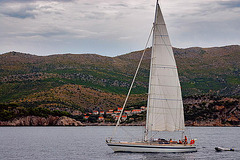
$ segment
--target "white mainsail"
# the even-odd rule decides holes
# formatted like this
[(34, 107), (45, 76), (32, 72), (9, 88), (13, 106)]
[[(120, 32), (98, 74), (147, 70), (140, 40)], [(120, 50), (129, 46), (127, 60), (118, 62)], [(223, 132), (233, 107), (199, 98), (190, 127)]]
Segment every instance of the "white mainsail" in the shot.
[(153, 38), (152, 53), (150, 71), (149, 85), (148, 104), (148, 109), (146, 127), (147, 132), (154, 131), (177, 131), (184, 130), (185, 127), (184, 122), (183, 104), (182, 101), (181, 91), (177, 69), (176, 64), (166, 26), (159, 4), (157, 3), (153, 34)]

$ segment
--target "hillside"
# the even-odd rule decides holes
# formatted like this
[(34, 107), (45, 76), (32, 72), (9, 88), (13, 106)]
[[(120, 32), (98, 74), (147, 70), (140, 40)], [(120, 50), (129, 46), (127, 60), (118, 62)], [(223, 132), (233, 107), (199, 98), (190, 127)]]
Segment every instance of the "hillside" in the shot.
[[(88, 112), (94, 110), (108, 110), (114, 108), (120, 107), (123, 103), (125, 99), (125, 95), (121, 95), (113, 93), (108, 93), (97, 89), (89, 88), (79, 85), (68, 84), (70, 85), (65, 85), (51, 89), (47, 91), (38, 92), (30, 95), (22, 99), (14, 101), (15, 103), (20, 104), (27, 107), (37, 107), (48, 108), (52, 110), (59, 108), (63, 110), (71, 112), (75, 110), (79, 110), (84, 113), (84, 112)], [(134, 94), (131, 95), (129, 100), (128, 105), (135, 105), (136, 103), (140, 105), (144, 105), (146, 101), (146, 95), (142, 94), (140, 95)]]
[[(45, 56), (39, 56), (15, 52), (11, 52), (0, 55), (0, 103), (15, 101), (26, 104), (26, 102), (42, 105), (44, 104), (63, 103), (63, 107), (92, 108), (101, 106), (107, 108), (121, 105), (129, 87), (138, 62), (141, 55), (142, 51), (138, 51), (115, 57), (109, 57), (92, 54), (69, 54)], [(179, 70), (180, 79), (184, 96), (210, 94), (224, 96), (240, 96), (240, 46), (231, 46), (208, 48), (194, 48), (180, 49), (174, 48), (174, 52)], [(147, 89), (151, 48), (148, 48), (133, 90), (134, 96), (130, 104), (139, 103), (136, 97), (140, 98), (142, 104), (146, 97)]]
[[(229, 46), (209, 48), (202, 48), (196, 47), (184, 49), (173, 48), (178, 68), (179, 75), (182, 88), (183, 95), (186, 96), (198, 94), (204, 94), (208, 93), (226, 96), (240, 95), (240, 46), (236, 45), (232, 45), (234, 46)], [(140, 59), (141, 53), (139, 51), (124, 55), (118, 57), (123, 60), (135, 61), (136, 59)], [(143, 68), (148, 71), (148, 65), (150, 62), (150, 58), (151, 50), (149, 49), (145, 57), (143, 64)]]
[(235, 98), (231, 98), (214, 96), (192, 96), (184, 98), (184, 102), (185, 123), (186, 125), (195, 126), (240, 126), (240, 100)]

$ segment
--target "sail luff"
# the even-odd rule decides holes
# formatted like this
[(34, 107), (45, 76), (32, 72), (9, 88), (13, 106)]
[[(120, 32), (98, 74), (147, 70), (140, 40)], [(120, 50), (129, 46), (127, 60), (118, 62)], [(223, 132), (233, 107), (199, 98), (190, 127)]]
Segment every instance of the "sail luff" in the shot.
[(147, 113), (146, 132), (153, 131), (170, 131), (183, 130), (185, 126), (184, 125), (183, 106), (182, 101), (181, 90), (178, 75), (176, 64), (167, 30), (158, 2), (157, 1), (156, 9), (154, 25), (153, 38), (152, 50), (150, 70), (149, 86), (148, 103)]
[[(147, 109), (146, 122), (146, 126), (144, 140), (147, 141), (149, 134), (150, 127), (149, 124), (149, 117), (150, 119), (149, 114), (149, 103), (148, 104), (147, 102)], [(154, 35), (155, 31), (154, 32), (155, 28), (155, 25), (154, 25), (156, 21), (157, 17), (157, 13), (156, 15), (157, 12), (158, 0), (157, 0), (156, 4), (155, 15), (154, 21), (152, 29), (153, 31), (153, 35), (152, 33), (153, 37), (156, 35)], [(149, 77), (151, 77), (152, 60), (153, 56), (152, 58), (152, 54), (151, 54), (150, 69)], [(150, 91), (151, 87), (148, 88), (148, 93), (152, 92)], [(154, 43), (154, 38), (152, 39), (152, 47), (153, 45)], [(152, 52), (153, 54), (153, 51), (154, 47), (153, 47), (152, 48)], [(148, 103), (149, 101), (149, 97), (150, 98), (148, 94)], [(149, 85), (150, 87), (150, 83), (151, 83), (149, 79)]]

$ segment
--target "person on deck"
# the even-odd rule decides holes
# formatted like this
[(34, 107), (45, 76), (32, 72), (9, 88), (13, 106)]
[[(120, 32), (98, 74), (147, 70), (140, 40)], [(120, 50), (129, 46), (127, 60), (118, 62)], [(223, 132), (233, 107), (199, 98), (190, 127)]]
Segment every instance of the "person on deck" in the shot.
[(185, 135), (184, 144), (185, 144), (189, 143), (187, 141), (187, 137)]

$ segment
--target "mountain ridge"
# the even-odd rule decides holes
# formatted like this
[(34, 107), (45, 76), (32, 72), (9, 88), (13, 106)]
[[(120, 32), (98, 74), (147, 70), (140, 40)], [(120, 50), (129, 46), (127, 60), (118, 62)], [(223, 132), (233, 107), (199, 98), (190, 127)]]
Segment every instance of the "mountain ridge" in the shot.
[[(142, 53), (142, 51), (135, 51), (127, 54), (111, 57), (103, 56), (96, 54), (61, 54), (44, 56), (40, 56), (16, 52), (10, 52), (0, 55), (0, 103), (23, 99), (38, 92), (46, 92), (52, 89), (66, 85), (79, 85), (101, 90), (107, 93), (112, 93), (122, 95), (126, 95), (128, 89)], [(194, 47), (183, 49), (173, 48), (178, 68), (183, 94), (185, 96), (193, 95), (212, 94), (226, 96), (239, 96), (240, 90), (240, 80), (239, 76), (240, 70), (240, 45), (232, 45), (230, 46), (207, 48)], [(145, 56), (133, 89), (133, 94), (143, 95), (147, 93), (149, 68), (151, 48), (147, 48)]]

